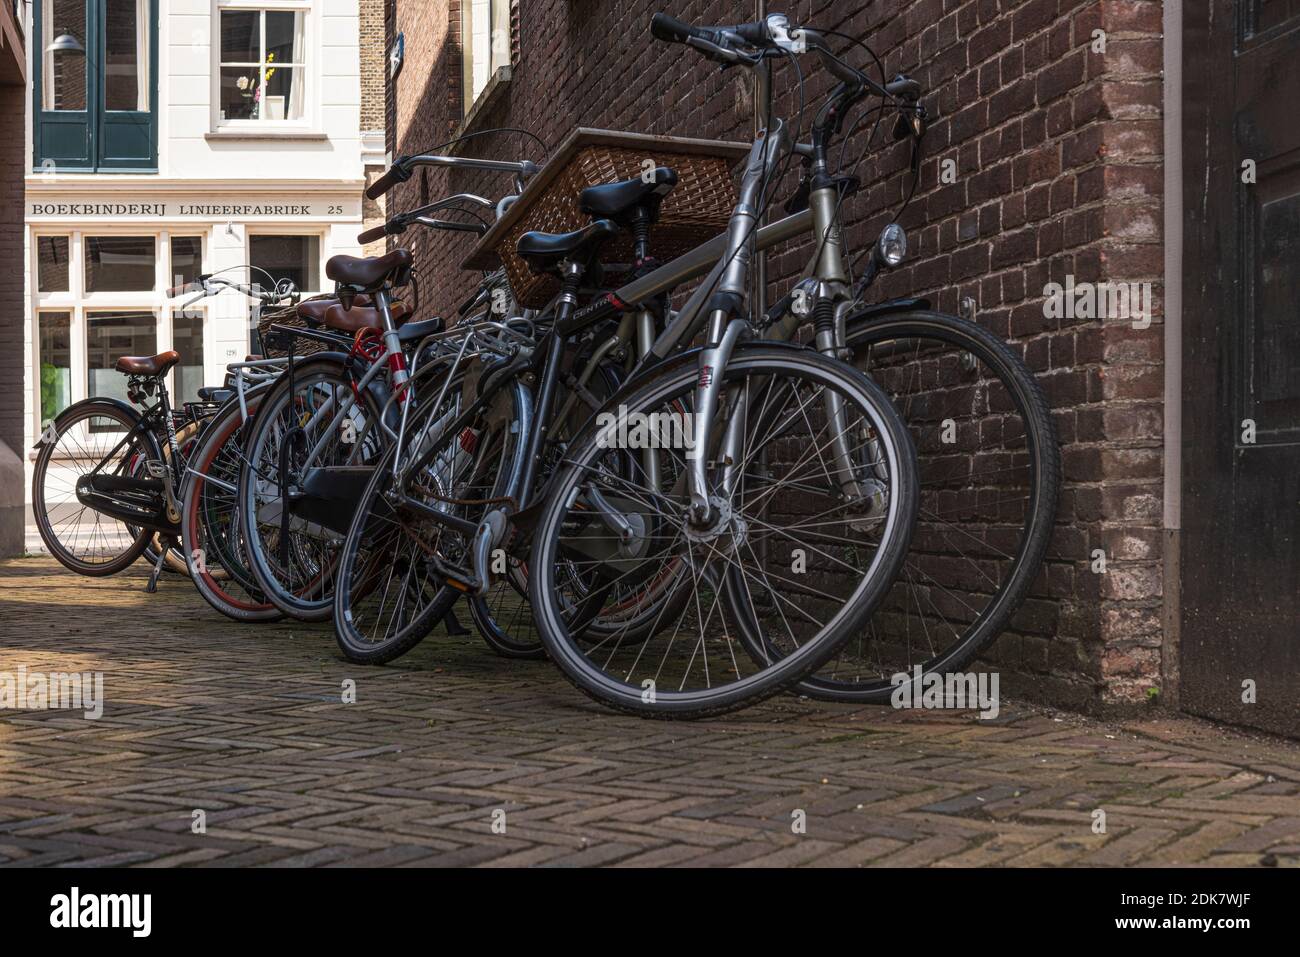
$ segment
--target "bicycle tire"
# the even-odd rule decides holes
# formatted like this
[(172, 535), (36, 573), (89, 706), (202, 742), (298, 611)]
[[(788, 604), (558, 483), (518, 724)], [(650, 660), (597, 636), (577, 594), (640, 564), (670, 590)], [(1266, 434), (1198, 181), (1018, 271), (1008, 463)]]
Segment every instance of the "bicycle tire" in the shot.
[[(290, 617), (311, 623), (330, 619), (334, 602), (332, 579), (337, 566), (338, 551), (326, 552), (332, 541), (342, 542), (344, 532), (337, 529), (325, 538), (325, 545), (317, 545), (320, 536), (302, 535), (291, 529), (289, 568), (283, 568), (273, 549), (278, 548), (278, 519), (270, 525), (262, 520), (258, 494), (259, 485), (275, 484), (279, 476), (268, 473), (264, 455), (276, 460), (283, 449), (275, 448), (275, 430), (288, 423), (290, 406), (298, 401), (305, 384), (329, 385), (333, 395), (352, 395), (352, 382), (342, 356), (315, 356), (296, 364), (291, 382), (288, 372), (281, 374), (261, 401), (260, 414), (254, 418), (245, 444), (246, 462), (240, 476), (238, 513), (240, 532), (256, 582), (269, 601)], [(377, 426), (363, 430), (360, 441), (373, 444), (371, 459), (387, 441)], [(378, 422), (377, 404), (368, 390), (360, 395), (367, 425)], [(264, 528), (277, 541), (272, 544), (263, 535)], [(320, 548), (319, 553), (304, 554), (304, 549)], [(327, 428), (332, 429), (336, 413), (332, 413)], [(317, 568), (308, 567), (306, 563), (315, 560)], [(291, 420), (299, 422), (300, 414)]]

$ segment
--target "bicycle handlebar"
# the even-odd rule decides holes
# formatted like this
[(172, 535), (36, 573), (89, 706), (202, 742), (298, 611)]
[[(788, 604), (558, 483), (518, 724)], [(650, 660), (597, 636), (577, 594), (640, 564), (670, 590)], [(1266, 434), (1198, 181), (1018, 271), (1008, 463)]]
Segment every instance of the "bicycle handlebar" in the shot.
[(539, 167), (530, 161), (508, 161), (426, 154), (397, 157), (390, 168), (366, 190), (366, 196), (372, 200), (377, 199), (398, 184), (411, 179), (413, 167), (428, 166), (443, 166), (513, 173), (521, 177), (528, 177), (537, 174)]
[(404, 232), (411, 222), (431, 228), (458, 231), (472, 232), (480, 235), (486, 232), (487, 228), (483, 223), (465, 223), (436, 219), (415, 214), (402, 214), (378, 226), (364, 231), (357, 236), (357, 243), (366, 244), (390, 235), (396, 235)]
[(404, 158), (400, 156), (389, 169), (375, 182), (366, 189), (366, 195), (370, 200), (375, 200), (386, 193), (399, 183), (409, 180), (412, 174), (402, 164)]
[(915, 98), (920, 96), (922, 89), (920, 82), (905, 76), (901, 75), (885, 84), (885, 89), (889, 94), (906, 98)]
[(497, 205), (490, 200), (472, 193), (456, 193), (418, 208), (397, 214), (383, 224), (364, 231), (358, 235), (357, 242), (364, 244), (377, 240), (385, 236), (400, 234), (413, 222), (432, 228), (481, 233), (488, 231), (483, 223), (463, 223), (430, 218), (427, 214), (443, 209), (454, 208), (461, 203), (468, 203), (486, 209), (495, 209)]
[[(865, 88), (882, 96), (901, 96), (911, 98), (919, 96), (921, 89), (918, 83), (902, 76), (883, 86), (832, 53), (822, 35), (814, 30), (793, 25), (784, 15), (772, 14), (762, 21), (726, 26), (697, 27), (660, 12), (652, 16), (650, 27), (652, 36), (662, 41), (682, 43), (696, 49), (711, 59), (729, 65), (756, 65), (769, 56), (813, 50), (818, 53), (827, 69), (839, 80), (855, 90)], [(739, 44), (753, 48), (753, 53), (740, 52), (736, 48)]]
[(655, 13), (651, 19), (651, 33), (656, 39), (687, 44), (692, 39), (725, 48), (728, 34), (733, 35), (752, 46), (761, 46), (773, 40), (767, 21), (715, 27), (697, 27), (663, 13)]
[(198, 280), (171, 287), (167, 291), (168, 298), (173, 298), (189, 292), (199, 293), (194, 298), (188, 301), (185, 305), (214, 294), (225, 288), (233, 289), (251, 298), (259, 300), (267, 305), (275, 305), (293, 298), (293, 293), (281, 293), (276, 290), (265, 291), (260, 286), (241, 283), (214, 276), (200, 276)]

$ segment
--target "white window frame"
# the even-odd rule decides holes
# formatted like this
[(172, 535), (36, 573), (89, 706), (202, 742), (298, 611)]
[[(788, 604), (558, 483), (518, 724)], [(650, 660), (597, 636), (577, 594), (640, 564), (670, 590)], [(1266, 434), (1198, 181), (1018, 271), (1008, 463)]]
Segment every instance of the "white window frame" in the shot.
[[(317, 127), (320, 81), (320, 65), (319, 46), (316, 33), (317, 26), (316, 3), (310, 0), (213, 0), (211, 10), (211, 63), (210, 74), (211, 105), (210, 128), (216, 134), (262, 133), (266, 134), (311, 132)], [(264, 118), (252, 119), (223, 119), (221, 115), (221, 15), (223, 11), (270, 12), (300, 12), (303, 16), (303, 62), (287, 65), (296, 70), (303, 85), (303, 116), (298, 119), (273, 120)], [(265, 40), (265, 17), (259, 19), (263, 55)]]
[[(465, 122), (473, 117), (480, 105), (499, 83), (510, 79), (512, 39), (511, 34), (511, 0), (460, 0), (460, 22), (462, 118)], [(480, 88), (475, 91), (472, 76), (476, 52), (475, 31), (469, 30), (469, 42), (466, 42), (466, 25), (472, 23), (475, 6), (485, 6), (487, 10), (487, 62), (486, 75)]]
[[(43, 224), (31, 232), (31, 337), (32, 353), (33, 435), (41, 434), (40, 381), (40, 314), (46, 312), (60, 312), (69, 314), (71, 380), (70, 403), (88, 398), (89, 313), (108, 311), (150, 312), (154, 315), (156, 347), (160, 353), (173, 347), (172, 313), (184, 302), (185, 297), (167, 298), (166, 291), (173, 283), (171, 272), (171, 237), (195, 237), (200, 239), (200, 272), (208, 271), (209, 242), (207, 226), (144, 228), (140, 225), (86, 224), (61, 227)], [(154, 242), (155, 273), (153, 290), (87, 293), (85, 289), (85, 242), (88, 237), (127, 236), (151, 237)], [(69, 291), (44, 292), (39, 289), (39, 238), (49, 236), (67, 236), (69, 241)], [(190, 311), (201, 312), (204, 364), (212, 353), (212, 323), (206, 299), (190, 307)], [(175, 393), (175, 374), (169, 371), (167, 381), (169, 394)]]

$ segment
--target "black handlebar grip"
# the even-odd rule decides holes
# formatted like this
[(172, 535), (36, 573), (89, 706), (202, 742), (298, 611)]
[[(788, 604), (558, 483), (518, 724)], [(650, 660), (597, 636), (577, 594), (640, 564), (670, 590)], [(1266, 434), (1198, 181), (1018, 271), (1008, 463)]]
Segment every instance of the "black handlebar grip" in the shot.
[(364, 231), (357, 236), (357, 242), (361, 244), (367, 244), (384, 237), (388, 234), (387, 223)]
[(696, 34), (696, 30), (688, 24), (664, 13), (655, 13), (651, 19), (651, 33), (654, 38), (668, 42), (685, 43), (689, 37)]
[(738, 25), (730, 29), (745, 41), (755, 46), (762, 46), (771, 41), (771, 35), (765, 20)]
[(366, 193), (367, 198), (374, 200), (383, 195), (400, 182), (404, 182), (410, 178), (411, 173), (402, 166), (399, 158), (377, 181), (367, 188)]

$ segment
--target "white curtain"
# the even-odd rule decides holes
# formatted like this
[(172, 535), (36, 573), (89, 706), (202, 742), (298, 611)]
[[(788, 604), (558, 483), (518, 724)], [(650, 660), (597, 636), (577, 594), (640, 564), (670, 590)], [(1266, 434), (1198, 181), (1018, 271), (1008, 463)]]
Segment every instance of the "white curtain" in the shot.
[[(286, 106), (286, 119), (303, 119), (305, 76), (305, 67), (296, 67), (291, 71), (289, 100)], [(302, 64), (305, 60), (305, 16), (301, 10), (295, 13), (294, 43), (290, 62)]]
[(149, 47), (150, 17), (149, 0), (136, 0), (136, 47), (137, 69), (137, 110), (148, 111), (150, 107), (149, 99), (150, 77)]
[[(42, 64), (42, 109), (48, 111), (55, 109), (54, 70), (54, 54), (43, 52), (41, 60)], [(53, 22), (53, 0), (42, 0), (42, 20), (44, 37), (38, 38), (42, 52), (55, 38), (55, 26)]]

